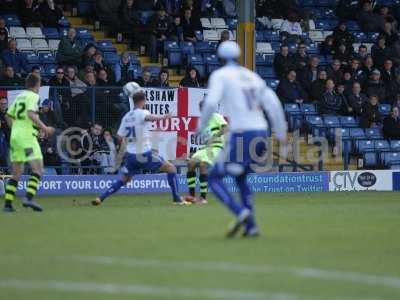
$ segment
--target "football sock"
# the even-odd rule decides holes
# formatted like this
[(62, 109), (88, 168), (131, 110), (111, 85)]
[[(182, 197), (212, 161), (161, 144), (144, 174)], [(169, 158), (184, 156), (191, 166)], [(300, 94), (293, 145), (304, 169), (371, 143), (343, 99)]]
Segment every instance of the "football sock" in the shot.
[(206, 174), (200, 174), (199, 178), (200, 184), (200, 188), (201, 198), (206, 199), (208, 190), (208, 179)]
[(32, 200), (35, 195), (36, 195), (40, 180), (40, 175), (33, 173), (30, 177), (28, 181), (26, 193), (26, 198), (30, 201)]
[(124, 184), (122, 180), (117, 180), (119, 181), (114, 182), (110, 188), (100, 196), (100, 200), (103, 201), (110, 196), (115, 193), (119, 190), (121, 189), (121, 188)]
[(224, 184), (222, 180), (222, 176), (218, 175), (215, 169), (212, 169), (209, 175), (209, 185), (211, 189), (217, 197), (224, 205), (228, 207), (233, 214), (237, 217), (239, 215), (243, 208), (237, 203), (233, 197), (229, 192)]
[(181, 200), (179, 195), (178, 192), (177, 178), (176, 173), (168, 173), (167, 175), (167, 179), (170, 186), (174, 202), (180, 202)]
[(195, 197), (196, 179), (196, 172), (187, 172), (187, 183), (189, 190), (189, 192), (190, 196)]
[(18, 182), (13, 179), (9, 179), (6, 186), (5, 191), (5, 206), (7, 207), (11, 207), (14, 200), (17, 189)]
[(241, 199), (243, 206), (250, 210), (252, 215), (248, 222), (246, 224), (246, 229), (248, 230), (256, 226), (254, 218), (254, 213), (253, 198), (252, 193), (247, 183), (247, 176), (245, 175), (241, 175), (243, 176), (236, 177), (236, 182), (240, 192)]

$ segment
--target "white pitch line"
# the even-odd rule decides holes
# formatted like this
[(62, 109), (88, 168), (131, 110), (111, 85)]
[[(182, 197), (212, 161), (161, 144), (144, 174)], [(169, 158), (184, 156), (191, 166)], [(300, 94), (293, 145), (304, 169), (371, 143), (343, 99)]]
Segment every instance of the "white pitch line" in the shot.
[(341, 281), (369, 285), (390, 287), (400, 289), (400, 277), (381, 275), (377, 275), (354, 272), (308, 268), (274, 267), (276, 266), (253, 266), (239, 263), (221, 262), (212, 262), (208, 261), (200, 262), (179, 262), (156, 260), (152, 260), (129, 258), (123, 258), (100, 256), (72, 256), (64, 259), (87, 263), (101, 265), (115, 265), (127, 267), (136, 267), (161, 269), (182, 270), (220, 272), (251, 274), (269, 274), (284, 273), (303, 278), (310, 278), (329, 281)]
[(310, 299), (309, 297), (305, 298), (293, 294), (281, 293), (268, 294), (263, 292), (225, 289), (209, 289), (211, 288), (199, 289), (187, 288), (168, 286), (156, 286), (137, 284), (119, 284), (101, 283), (79, 282), (36, 280), (0, 279), (0, 288), (24, 290), (48, 290), (79, 293), (114, 294), (138, 295), (146, 297), (158, 297), (163, 298), (170, 297), (221, 300), (303, 300)]

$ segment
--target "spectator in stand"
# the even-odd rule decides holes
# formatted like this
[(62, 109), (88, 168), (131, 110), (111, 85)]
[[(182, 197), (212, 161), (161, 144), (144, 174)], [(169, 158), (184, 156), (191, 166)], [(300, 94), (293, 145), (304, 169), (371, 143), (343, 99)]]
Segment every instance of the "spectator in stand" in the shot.
[(389, 139), (400, 139), (400, 126), (399, 109), (397, 106), (393, 106), (391, 112), (384, 120), (383, 125), (383, 132), (385, 137)]
[(381, 68), (383, 65), (385, 60), (391, 58), (392, 54), (391, 48), (387, 47), (385, 37), (381, 34), (378, 38), (377, 42), (374, 46), (373, 44), (371, 51), (372, 57), (376, 67)]
[(121, 56), (120, 62), (115, 65), (114, 68), (115, 80), (118, 84), (122, 86), (129, 82), (133, 81), (133, 73), (134, 65), (128, 52), (124, 52)]
[(110, 129), (105, 129), (103, 133), (103, 137), (105, 141), (105, 146), (104, 148), (105, 152), (102, 159), (102, 164), (101, 164), (104, 169), (104, 172), (108, 174), (114, 174), (112, 173), (116, 171), (115, 170), (114, 166), (116, 165), (116, 161), (118, 149), (118, 143), (117, 138), (113, 137), (112, 133)]
[(221, 36), (219, 41), (218, 42), (218, 46), (225, 41), (229, 41), (230, 39), (230, 34), (228, 30), (224, 30), (221, 32)]
[(352, 91), (348, 97), (348, 102), (352, 109), (354, 115), (358, 117), (362, 115), (363, 111), (363, 107), (364, 107), (368, 100), (367, 96), (361, 92), (361, 85), (358, 81), (353, 83)]
[(154, 82), (152, 78), (151, 72), (148, 70), (144, 70), (143, 73), (142, 77), (140, 77), (135, 81), (142, 87), (152, 87), (154, 86)]
[(385, 22), (384, 26), (384, 30), (382, 31), (382, 35), (385, 37), (387, 46), (390, 47), (391, 47), (399, 40), (399, 36), (398, 33), (393, 26), (394, 26), (393, 24), (389, 22)]
[(39, 11), (41, 23), (46, 27), (58, 27), (58, 23), (61, 18), (63, 17), (63, 13), (60, 8), (59, 8), (55, 5), (54, 0), (40, 0), (42, 1), (39, 7), (38, 11)]
[(78, 78), (82, 80), (84, 80), (86, 74), (90, 72), (95, 72), (94, 67), (94, 65), (90, 64), (88, 64), (84, 66), (82, 70), (81, 68), (78, 72)]
[(11, 66), (6, 66), (4, 70), (3, 76), (1, 77), (0, 82), (0, 86), (7, 87), (23, 87), (24, 85), (24, 80), (15, 73), (13, 67)]
[(294, 62), (292, 57), (289, 51), (289, 47), (286, 45), (282, 45), (280, 48), (280, 52), (275, 55), (273, 63), (275, 74), (280, 78), (284, 78), (289, 71), (290, 70), (295, 68)]
[(57, 152), (57, 146), (54, 140), (55, 139), (50, 139), (48, 138), (41, 132), (38, 139), (41, 150), (43, 157), (43, 163), (45, 167), (54, 167), (57, 174), (57, 175), (61, 175), (62, 174), (61, 169), (61, 160)]
[(110, 34), (115, 35), (120, 29), (120, 25), (119, 12), (122, 2), (122, 0), (97, 0), (95, 8), (97, 17), (98, 17), (99, 21), (103, 23), (108, 26), (110, 30)]
[(395, 76), (393, 68), (393, 63), (391, 59), (386, 59), (384, 63), (383, 67), (381, 71), (381, 76), (383, 83), (384, 83), (387, 90), (391, 88), (390, 87), (395, 78)]
[(47, 85), (47, 83), (46, 79), (41, 76), (41, 67), (39, 66), (33, 66), (31, 70), (31, 73), (39, 77), (40, 79), (41, 77), (41, 86)]
[(59, 120), (63, 120), (63, 116), (67, 114), (67, 112), (70, 108), (70, 102), (71, 98), (70, 85), (69, 81), (65, 78), (64, 73), (64, 69), (61, 67), (57, 67), (55, 75), (49, 80), (48, 85), (51, 87), (49, 93), (50, 99), (55, 99), (54, 104), (54, 110)]
[(144, 36), (143, 32), (145, 31), (145, 26), (141, 25), (140, 20), (140, 16), (138, 11), (134, 4), (134, 0), (125, 0), (122, 7), (121, 12), (121, 29), (124, 34), (131, 40), (131, 48), (138, 42), (144, 40)]
[(158, 79), (154, 84), (155, 87), (165, 88), (169, 88), (170, 87), (169, 82), (169, 71), (166, 69), (162, 69), (159, 74)]
[(318, 74), (318, 79), (313, 82), (311, 88), (311, 92), (310, 97), (311, 101), (314, 101), (319, 102), (321, 99), (325, 91), (326, 82), (328, 77), (327, 78), (327, 74), (326, 70), (320, 70)]
[(157, 1), (153, 0), (136, 0), (136, 8), (140, 11), (151, 11), (155, 10)]
[(200, 74), (196, 68), (194, 67), (189, 66), (186, 71), (186, 75), (185, 76), (181, 81), (180, 83), (180, 87), (188, 87), (199, 88), (203, 86)]
[(350, 93), (354, 82), (356, 81), (354, 80), (353, 80), (352, 76), (349, 70), (348, 70), (343, 73), (343, 78), (341, 82), (340, 83), (344, 85), (345, 89), (345, 92), (344, 92), (347, 96)]
[(106, 69), (100, 69), (97, 73), (97, 82), (98, 86), (103, 86), (110, 87), (115, 85), (115, 84), (112, 79), (110, 79)]
[(161, 2), (166, 9), (167, 13), (170, 15), (175, 15), (179, 14), (184, 2), (183, 0), (161, 0)]
[(21, 23), (23, 27), (32, 26), (36, 26), (40, 24), (41, 18), (39, 10), (39, 6), (32, 0), (23, 0), (18, 10), (19, 15)]
[(44, 99), (40, 105), (39, 115), (40, 119), (45, 125), (50, 126), (54, 128), (62, 128), (62, 124), (60, 124), (59, 120), (58, 120), (56, 115), (52, 108), (52, 102), (48, 99)]
[(330, 35), (326, 37), (324, 42), (321, 43), (319, 47), (320, 54), (326, 56), (331, 56), (335, 54), (335, 52), (334, 39), (332, 35)]
[(67, 68), (67, 80), (69, 81), (71, 93), (70, 109), (66, 120), (69, 125), (85, 126), (88, 121), (88, 108), (90, 107), (89, 102), (90, 104), (87, 94), (87, 84), (80, 80), (76, 74), (76, 69), (71, 66)]
[(318, 57), (314, 56), (309, 59), (308, 66), (303, 69), (300, 73), (298, 79), (299, 82), (308, 95), (312, 94), (311, 93), (312, 83), (316, 80), (318, 79), (318, 70), (320, 61)]
[(159, 61), (158, 56), (160, 52), (157, 45), (160, 43), (161, 45), (165, 41), (169, 39), (169, 34), (172, 26), (171, 21), (164, 8), (161, 4), (158, 9), (156, 14), (149, 20), (151, 31), (149, 42), (149, 53), (152, 63), (156, 63)]
[(290, 70), (287, 74), (286, 78), (283, 78), (280, 82), (277, 88), (277, 93), (282, 103), (305, 103), (308, 99), (307, 94), (301, 86), (296, 80), (297, 75), (295, 70)]
[(341, 61), (341, 63), (343, 66), (347, 66), (349, 61), (350, 61), (352, 54), (352, 49), (354, 48), (347, 48), (346, 44), (343, 43), (339, 45), (337, 51), (336, 49), (334, 56), (333, 54), (333, 59)]
[(104, 58), (102, 53), (99, 51), (97, 51), (94, 57), (94, 70), (97, 74), (100, 70), (106, 70), (110, 79), (110, 80), (114, 81), (114, 75), (113, 70), (111, 67), (111, 66), (104, 62)]
[(396, 74), (395, 77), (395, 78), (391, 83), (388, 92), (389, 95), (388, 96), (389, 99), (397, 99), (397, 96), (400, 95), (400, 74)]
[(341, 81), (343, 77), (343, 72), (341, 68), (341, 64), (340, 60), (334, 59), (330, 66), (329, 65), (327, 70), (328, 76), (328, 78), (333, 80), (335, 83)]
[(14, 71), (19, 75), (28, 72), (27, 67), (27, 62), (24, 54), (17, 49), (17, 43), (15, 39), (11, 39), (8, 43), (8, 49), (4, 50), (2, 54), (3, 65), (4, 64), (10, 66), (12, 66)]
[(181, 21), (183, 32), (183, 37), (185, 41), (193, 42), (197, 41), (195, 32), (199, 27), (196, 21), (192, 15), (192, 10), (188, 8), (184, 10), (184, 14), (182, 19)]
[(324, 94), (323, 95), (319, 104), (319, 109), (322, 114), (332, 114), (336, 115), (341, 113), (342, 111), (343, 104), (342, 102), (342, 98), (337, 95), (335, 91), (335, 84), (333, 80), (332, 79), (328, 79), (326, 83), (325, 90)]
[(372, 73), (376, 68), (375, 69), (374, 62), (372, 56), (368, 55), (364, 61), (363, 68), (364, 81), (368, 80)]
[(358, 15), (358, 21), (361, 29), (365, 32), (379, 32), (383, 30), (384, 28), (384, 18), (381, 16), (373, 12), (373, 7), (370, 1), (368, 0), (364, 0), (363, 4), (362, 5), (362, 10)]
[(94, 58), (97, 51), (97, 49), (95, 45), (92, 43), (90, 43), (86, 45), (83, 51), (82, 63), (80, 65), (83, 67), (90, 64), (90, 65), (94, 65), (95, 61)]
[(76, 30), (73, 28), (69, 28), (67, 37), (62, 38), (58, 48), (57, 55), (56, 57), (59, 64), (62, 65), (78, 65), (81, 63), (83, 48), (82, 43), (77, 39), (76, 34)]
[(281, 25), (280, 32), (283, 40), (289, 42), (299, 42), (302, 35), (302, 29), (300, 23), (298, 22), (299, 20), (298, 16), (295, 12), (291, 12)]
[(379, 9), (379, 15), (384, 18), (385, 22), (391, 23), (394, 27), (397, 27), (397, 22), (395, 18), (390, 12), (390, 10), (388, 6), (381, 6)]
[(347, 30), (346, 21), (340, 21), (338, 25), (334, 30), (333, 32), (334, 46), (336, 50), (336, 52), (338, 52), (340, 45), (344, 44), (345, 45), (347, 49), (351, 49), (353, 45), (354, 41), (354, 37), (352, 33), (351, 32)]
[(294, 62), (297, 71), (300, 71), (307, 66), (307, 62), (308, 63), (310, 58), (309, 57), (307, 51), (307, 47), (305, 43), (300, 43), (298, 46), (296, 54), (294, 56)]
[(347, 71), (350, 73), (351, 79), (353, 81), (357, 81), (361, 82), (365, 80), (366, 79), (362, 69), (360, 61), (356, 58), (351, 59), (351, 63)]
[(359, 61), (363, 61), (367, 58), (368, 54), (368, 48), (363, 44), (361, 44), (358, 49), (357, 53), (354, 54), (354, 58), (358, 59)]
[(371, 97), (373, 95), (377, 96), (380, 101), (380, 102), (385, 103), (387, 98), (385, 85), (381, 80), (381, 75), (380, 71), (376, 69), (371, 74), (370, 78), (366, 83), (363, 90), (368, 95), (366, 96)]
[(360, 124), (362, 128), (368, 128), (379, 127), (381, 123), (381, 116), (379, 110), (379, 96), (375, 95), (370, 95), (367, 103), (364, 105), (362, 114), (360, 120)]
[(0, 17), (0, 60), (2, 55), (3, 50), (7, 49), (8, 45), (8, 37), (9, 35), (8, 30), (6, 26), (6, 23), (4, 19)]
[(348, 99), (345, 93), (345, 86), (343, 83), (339, 83), (336, 87), (336, 91), (337, 97), (339, 97), (342, 104), (342, 110), (340, 113), (340, 114), (345, 115), (351, 115), (353, 111), (353, 110), (351, 106), (348, 101)]
[(7, 141), (9, 142), (10, 139), (11, 129), (7, 122), (6, 118), (8, 107), (8, 99), (5, 97), (0, 97), (0, 131), (4, 133), (5, 136)]
[(183, 30), (181, 22), (181, 17), (178, 15), (177, 15), (173, 18), (174, 20), (171, 26), (169, 34), (171, 40), (178, 41), (176, 42), (184, 41)]

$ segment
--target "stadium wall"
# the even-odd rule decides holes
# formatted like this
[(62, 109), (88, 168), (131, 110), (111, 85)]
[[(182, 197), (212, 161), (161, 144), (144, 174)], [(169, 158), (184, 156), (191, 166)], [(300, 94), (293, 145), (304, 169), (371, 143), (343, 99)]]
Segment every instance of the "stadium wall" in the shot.
[[(249, 183), (253, 191), (258, 192), (311, 192), (364, 191), (400, 191), (400, 171), (384, 170), (361, 170), (359, 171), (315, 172), (291, 173), (276, 173), (252, 174), (249, 178)], [(106, 189), (111, 185), (113, 181), (117, 180), (119, 176), (91, 175), (81, 176), (44, 176), (39, 189), (39, 195), (71, 195), (94, 194)], [(138, 194), (145, 193), (160, 193), (169, 192), (169, 188), (165, 174), (148, 174), (136, 176), (121, 192), (126, 193)], [(184, 175), (178, 175), (179, 190), (182, 192), (187, 192), (186, 179)], [(232, 178), (226, 178), (225, 181), (232, 192), (236, 192), (237, 188)], [(18, 187), (18, 193), (21, 194), (26, 186), (26, 177), (20, 183)]]

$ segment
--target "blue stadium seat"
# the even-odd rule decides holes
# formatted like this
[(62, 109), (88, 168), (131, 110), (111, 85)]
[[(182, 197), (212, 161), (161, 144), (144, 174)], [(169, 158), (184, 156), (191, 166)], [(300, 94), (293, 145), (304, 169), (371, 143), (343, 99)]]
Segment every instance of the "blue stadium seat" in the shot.
[(165, 41), (164, 44), (164, 55), (167, 55), (168, 52), (173, 52), (171, 51), (177, 52), (181, 52), (181, 49), (179, 44), (175, 41)]
[(350, 128), (349, 132), (350, 136), (353, 140), (361, 139), (365, 139), (366, 138), (365, 131), (361, 128)]
[(196, 40), (199, 41), (203, 41), (204, 39), (203, 35), (201, 31), (195, 31)]
[(288, 121), (288, 126), (290, 131), (292, 131), (301, 128), (302, 124), (302, 114), (299, 105), (295, 103), (284, 104), (284, 110), (286, 113)]
[(366, 169), (371, 168), (375, 168), (379, 165), (377, 153), (372, 151), (370, 152), (365, 152), (363, 155), (363, 168)]
[(180, 45), (181, 50), (182, 54), (186, 56), (195, 54), (195, 50), (194, 46), (192, 42), (181, 42)]
[(42, 27), (42, 32), (46, 39), (58, 39), (60, 38), (60, 34), (57, 28), (49, 27), (44, 27), (43, 29)]
[(361, 43), (367, 43), (368, 41), (369, 40), (367, 35), (363, 32), (357, 32), (353, 34), (354, 37), (356, 42)]
[(16, 26), (21, 26), (21, 23), (17, 15), (13, 15), (9, 14), (10, 15), (3, 15), (4, 20), (5, 19), (7, 27)]
[(354, 117), (350, 116), (344, 116), (340, 117), (340, 122), (342, 127), (346, 127), (349, 128), (354, 127), (358, 127), (359, 125), (359, 123)]
[(43, 72), (44, 76), (47, 77), (51, 77), (55, 75), (56, 74), (57, 66), (56, 64), (52, 64), (48, 65), (45, 65)]
[(400, 153), (400, 140), (391, 140), (390, 143), (390, 150), (393, 151), (399, 151)]
[(40, 62), (39, 57), (35, 52), (31, 51), (30, 52), (26, 52), (26, 54), (25, 54), (28, 64), (39, 64)]
[(348, 30), (351, 31), (360, 31), (360, 29), (359, 24), (355, 21), (348, 21), (346, 25)]
[(267, 79), (275, 79), (276, 77), (274, 70), (272, 67), (258, 66), (257, 65), (256, 71), (262, 78)]
[(63, 16), (59, 21), (58, 23), (60, 27), (64, 28), (68, 28), (70, 27), (70, 23), (67, 18)]
[(330, 128), (334, 127), (335, 128), (339, 127), (340, 125), (339, 117), (330, 115), (324, 115), (323, 119), (324, 121), (324, 126)]
[(264, 33), (264, 31), (257, 30), (255, 36), (256, 34), (256, 42), (264, 42), (262, 41), (266, 40)]
[(378, 128), (369, 128), (365, 129), (366, 138), (373, 139), (381, 139), (383, 138), (383, 134), (382, 134), (380, 129)]
[(77, 37), (82, 40), (88, 39), (92, 39), (93, 37), (90, 31), (86, 28), (82, 27), (77, 27), (79, 28), (74, 28), (76, 29)]
[(374, 32), (373, 34), (373, 32), (369, 32), (368, 35), (368, 41), (375, 42), (379, 36), (379, 33), (378, 32)]
[(323, 127), (323, 120), (321, 116), (315, 115), (310, 115), (305, 117), (306, 124), (309, 132), (314, 136), (320, 136), (321, 132), (321, 130)]
[(161, 70), (161, 68), (157, 66), (149, 66), (145, 68), (151, 73), (152, 77), (157, 78), (158, 78), (160, 70)]
[(188, 56), (188, 63), (199, 71), (200, 75), (200, 76), (204, 77), (205, 75), (206, 70), (203, 57), (201, 54), (194, 54)]
[(374, 141), (372, 140), (357, 140), (355, 144), (355, 152), (361, 154), (365, 153), (366, 152), (372, 152), (375, 150)]
[(132, 71), (133, 75), (133, 76), (136, 80), (138, 77), (142, 76), (143, 70), (141, 66), (139, 65), (133, 65)]
[(276, 31), (265, 31), (264, 34), (264, 40), (267, 42), (279, 42), (281, 39), (280, 34)]
[(105, 62), (111, 65), (115, 65), (119, 63), (120, 59), (120, 57), (117, 53), (113, 52), (105, 52), (104, 54), (104, 58)]
[(386, 152), (391, 151), (391, 147), (388, 141), (383, 139), (379, 140), (374, 140), (374, 145), (375, 151), (380, 152)]
[(300, 104), (300, 108), (302, 113), (305, 115), (313, 115), (317, 114), (317, 110), (316, 105), (312, 104)]
[(277, 79), (266, 79), (266, 80), (267, 87), (268, 85), (271, 89), (276, 90), (278, 86), (280, 81)]
[(379, 107), (379, 112), (384, 116), (386, 116), (390, 114), (391, 109), (391, 105), (389, 104), (380, 104)]
[(208, 74), (212, 73), (212, 72), (220, 67), (220, 62), (218, 58), (215, 54), (205, 54), (204, 59), (205, 57), (206, 69), (206, 70)]
[(57, 64), (55, 56), (50, 52), (41, 52), (40, 54), (39, 52), (39, 57), (41, 64)]
[(237, 28), (238, 20), (236, 19), (227, 19), (226, 21), (227, 27), (228, 25), (229, 30), (236, 30)]
[(97, 41), (97, 47), (100, 51), (105, 52), (117, 52), (115, 47), (113, 46), (112, 41), (108, 40), (101, 40)]
[(195, 52), (198, 53), (215, 53), (217, 48), (217, 43), (213, 42), (197, 42), (195, 45)]
[(385, 167), (389, 167), (390, 168), (394, 165), (400, 165), (400, 152), (384, 152), (382, 156), (382, 163)]

